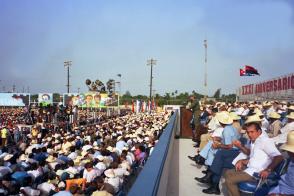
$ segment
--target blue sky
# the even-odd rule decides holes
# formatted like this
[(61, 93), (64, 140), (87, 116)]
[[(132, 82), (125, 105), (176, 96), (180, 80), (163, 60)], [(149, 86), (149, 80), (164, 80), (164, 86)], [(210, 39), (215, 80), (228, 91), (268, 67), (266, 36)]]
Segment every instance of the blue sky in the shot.
[[(264, 80), (294, 72), (294, 1), (288, 0), (258, 0), (254, 1), (216, 0), (197, 1), (193, 0), (150, 0), (146, 1), (130, 0), (89, 0), (85, 1), (63, 0), (29, 0), (25, 1), (5, 0), (0, 0), (0, 90), (4, 86), (10, 90), (14, 83), (18, 91), (29, 86), (31, 92), (66, 92), (66, 71), (62, 64), (66, 60), (70, 60), (74, 63), (71, 68), (71, 91), (76, 92), (79, 86), (83, 92), (87, 90), (85, 79), (99, 79), (105, 82), (110, 78), (117, 79), (117, 73), (122, 74), (122, 92), (128, 90), (133, 94), (149, 94), (150, 67), (145, 64), (150, 57), (157, 59), (157, 64), (154, 68), (154, 88), (157, 93), (171, 92), (177, 90), (190, 92), (194, 90), (201, 93), (206, 93), (203, 86), (204, 76), (204, 54), (203, 39), (208, 39), (208, 94), (212, 95), (217, 88), (222, 88), (222, 93), (234, 93), (240, 85)], [(254, 66), (261, 72), (261, 77), (239, 77), (239, 69), (246, 64)]]

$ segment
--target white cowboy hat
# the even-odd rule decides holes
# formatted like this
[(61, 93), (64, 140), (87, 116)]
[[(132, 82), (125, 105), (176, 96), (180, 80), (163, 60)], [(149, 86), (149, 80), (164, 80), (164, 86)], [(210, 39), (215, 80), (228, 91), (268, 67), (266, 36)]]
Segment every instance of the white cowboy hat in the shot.
[(293, 110), (294, 112), (294, 105), (292, 105), (288, 107), (288, 110)]
[(230, 116), (228, 112), (219, 112), (221, 113), (217, 113), (216, 116), (217, 120), (221, 123), (226, 125), (234, 123), (233, 122), (233, 120)]
[(281, 118), (280, 114), (279, 114), (276, 112), (272, 112), (269, 114), (269, 118), (276, 119), (280, 119)]
[(294, 112), (291, 112), (290, 114), (286, 116), (286, 117), (294, 120)]
[(8, 154), (6, 155), (5, 155), (3, 160), (5, 161), (9, 161), (13, 156), (13, 154)]
[(104, 173), (106, 177), (110, 178), (114, 178), (115, 177), (115, 173), (114, 173), (113, 169), (109, 169), (104, 172)]
[(21, 161), (27, 161), (25, 160), (29, 157), (27, 155), (23, 154), (19, 157), (20, 162)]
[(51, 163), (56, 161), (56, 158), (50, 155), (49, 156), (46, 160), (48, 163)]
[(281, 149), (284, 150), (294, 153), (294, 131), (292, 131), (288, 133), (287, 138), (287, 142), (281, 146)]
[(249, 116), (245, 122), (245, 124), (251, 123), (254, 122), (261, 122), (262, 121), (258, 115), (251, 115), (253, 116)]
[(260, 109), (256, 108), (253, 113), (259, 116), (263, 116), (264, 115), (261, 111)]
[(229, 116), (230, 114), (230, 117), (234, 120), (239, 120), (242, 118), (239, 116), (234, 112), (230, 112)]

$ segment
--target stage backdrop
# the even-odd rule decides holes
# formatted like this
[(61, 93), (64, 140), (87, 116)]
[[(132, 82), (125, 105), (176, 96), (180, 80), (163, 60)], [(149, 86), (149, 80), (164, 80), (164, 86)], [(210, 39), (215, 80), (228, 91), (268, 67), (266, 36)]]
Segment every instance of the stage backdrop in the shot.
[(88, 93), (84, 93), (76, 94), (78, 93), (63, 94), (64, 105), (77, 106), (79, 107), (96, 108), (110, 107), (117, 106), (118, 95), (112, 96), (114, 97), (109, 97), (108, 94), (104, 93), (90, 92), (86, 92)]
[(0, 106), (13, 106), (17, 107), (17, 106), (21, 107), (26, 106), (30, 104), (30, 94), (22, 93), (0, 93)]

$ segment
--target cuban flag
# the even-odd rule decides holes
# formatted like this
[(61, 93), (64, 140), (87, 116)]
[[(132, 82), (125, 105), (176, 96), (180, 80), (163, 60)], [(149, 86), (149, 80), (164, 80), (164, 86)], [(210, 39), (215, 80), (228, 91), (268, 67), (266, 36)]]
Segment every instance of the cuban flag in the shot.
[(240, 69), (240, 76), (249, 76), (260, 75), (258, 72), (258, 70), (251, 66), (247, 65), (246, 64), (244, 69)]

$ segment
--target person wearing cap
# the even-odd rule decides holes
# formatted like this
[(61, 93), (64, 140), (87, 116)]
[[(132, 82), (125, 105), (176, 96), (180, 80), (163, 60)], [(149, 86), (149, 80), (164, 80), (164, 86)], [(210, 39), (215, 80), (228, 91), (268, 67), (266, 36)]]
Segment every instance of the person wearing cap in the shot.
[(281, 195), (294, 195), (294, 131), (291, 132), (287, 134), (287, 142), (281, 146), (281, 150), (287, 151), (290, 161), (287, 168), (287, 172), (283, 175), (281, 177), (279, 181), (277, 186), (273, 187), (269, 192), (269, 194), (270, 196)]
[(270, 112), (268, 118), (269, 116), (270, 125), (268, 131), (268, 136), (271, 137), (276, 137), (280, 132), (281, 127), (282, 129), (282, 124), (280, 120), (281, 116), (276, 112)]
[(235, 165), (235, 169), (230, 169), (225, 172), (225, 181), (228, 191), (231, 196), (239, 196), (240, 194), (238, 187), (238, 183), (248, 181), (248, 182), (256, 180), (253, 177), (253, 173), (259, 173), (260, 177), (264, 179), (278, 166), (283, 159), (283, 157), (279, 151), (276, 147), (273, 141), (265, 135), (263, 133), (260, 126), (260, 122), (251, 122), (247, 120), (246, 127), (246, 131), (251, 142), (247, 149), (249, 152), (244, 154), (249, 154), (248, 158), (237, 161)]
[(277, 135), (278, 136), (272, 138), (272, 139), (275, 143), (276, 144), (282, 144), (286, 143), (287, 139), (287, 136), (289, 132), (294, 131), (294, 112), (291, 112), (290, 114), (286, 116), (287, 120), (287, 124), (283, 127), (282, 127), (280, 131), (281, 133)]
[(196, 141), (196, 125), (195, 125), (197, 121), (196, 116), (197, 116), (196, 113), (197, 109), (198, 111), (199, 105), (195, 97), (196, 96), (190, 96), (189, 99), (188, 104), (187, 102), (186, 109), (193, 111), (192, 112), (192, 117), (190, 121), (190, 126), (192, 130), (193, 141)]
[(211, 165), (205, 176), (201, 178), (194, 178), (199, 182), (203, 183), (207, 183), (211, 185), (209, 188), (202, 190), (203, 193), (210, 194), (220, 194), (219, 183), (222, 173), (224, 168), (233, 168), (232, 162), (235, 157), (239, 154), (239, 149), (233, 145), (233, 141), (240, 139), (240, 135), (236, 129), (232, 126), (233, 120), (230, 116), (229, 113), (224, 111), (217, 114), (217, 118), (219, 122), (224, 129), (222, 133), (222, 143), (218, 142), (213, 143), (212, 148), (218, 149)]

